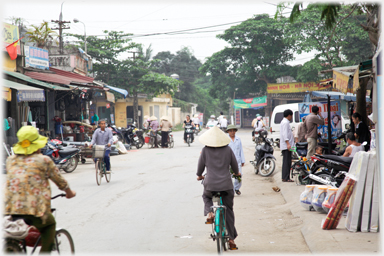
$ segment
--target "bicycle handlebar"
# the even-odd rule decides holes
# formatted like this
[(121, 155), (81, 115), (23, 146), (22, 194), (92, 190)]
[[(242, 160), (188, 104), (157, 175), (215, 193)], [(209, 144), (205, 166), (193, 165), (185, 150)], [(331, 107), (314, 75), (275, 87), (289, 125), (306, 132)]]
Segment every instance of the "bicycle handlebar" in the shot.
[(53, 197), (51, 197), (51, 200), (55, 199), (59, 197), (64, 197), (67, 195), (64, 193), (60, 193), (62, 194), (59, 194)]

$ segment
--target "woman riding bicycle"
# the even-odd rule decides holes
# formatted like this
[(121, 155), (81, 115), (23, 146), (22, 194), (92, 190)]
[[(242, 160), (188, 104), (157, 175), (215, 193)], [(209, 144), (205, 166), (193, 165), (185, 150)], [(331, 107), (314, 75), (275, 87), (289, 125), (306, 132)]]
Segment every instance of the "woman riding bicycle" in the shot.
[[(214, 126), (202, 135), (199, 139), (199, 141), (206, 146), (202, 149), (198, 164), (197, 173), (197, 180), (205, 179), (204, 182), (204, 191), (202, 196), (204, 203), (204, 216), (208, 216), (206, 224), (213, 223), (214, 217), (211, 206), (213, 206), (212, 197), (212, 191), (225, 191), (226, 193), (222, 197), (223, 205), (226, 205), (226, 226), (228, 231), (229, 239), (228, 243), (231, 250), (237, 249), (234, 239), (237, 237), (237, 232), (234, 225), (235, 221), (235, 218), (233, 210), (234, 190), (233, 184), (229, 168), (230, 165), (236, 176), (240, 176), (237, 160), (232, 150), (228, 145), (230, 142), (230, 138), (216, 126)], [(206, 168), (206, 173), (205, 178), (202, 174)]]
[(70, 189), (67, 181), (62, 177), (54, 163), (48, 156), (44, 156), (40, 152), (47, 142), (47, 138), (40, 135), (35, 127), (31, 126), (22, 126), (17, 133), (18, 143), (13, 146), (14, 155), (7, 158), (6, 165), (7, 174), (6, 177), (5, 202), (4, 215), (12, 215), (12, 219), (24, 219), (30, 225), (34, 226), (40, 231), (42, 247), (40, 252), (51, 252), (53, 247), (56, 230), (56, 224), (55, 219), (51, 212), (51, 191), (48, 178), (50, 179), (57, 185), (60, 190), (64, 190), (67, 198), (71, 198), (75, 196), (76, 192)]
[[(89, 146), (92, 150), (92, 145), (106, 145), (106, 149), (104, 159), (104, 161), (106, 165), (106, 173), (110, 173), (110, 156), (111, 146), (113, 143), (113, 137), (112, 130), (110, 129), (106, 129), (106, 121), (102, 119), (99, 123), (100, 128), (96, 129), (94, 133), (93, 132), (92, 140)], [(93, 160), (96, 162), (96, 159)]]

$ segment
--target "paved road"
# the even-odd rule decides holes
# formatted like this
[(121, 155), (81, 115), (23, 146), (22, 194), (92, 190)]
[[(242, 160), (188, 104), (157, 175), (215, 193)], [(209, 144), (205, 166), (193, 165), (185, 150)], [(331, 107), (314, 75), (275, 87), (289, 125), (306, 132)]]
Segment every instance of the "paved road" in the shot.
[[(149, 149), (145, 146), (139, 150), (133, 149), (126, 154), (112, 157), (112, 180), (108, 184), (104, 179), (101, 185), (97, 187), (94, 166), (89, 159), (71, 174), (62, 173), (77, 193), (76, 198), (70, 199), (60, 198), (53, 201), (53, 207), (57, 208), (56, 218), (59, 226), (68, 229), (74, 238), (77, 253), (209, 253), (216, 253), (216, 246), (209, 237), (211, 227), (204, 224), (202, 194), (203, 187), (196, 179), (196, 165), (203, 145), (196, 140), (190, 147), (183, 143), (182, 132), (174, 132), (175, 147), (171, 149)], [(253, 173), (253, 169), (249, 162), (253, 157), (254, 146), (250, 140), (250, 131), (242, 130), (237, 133), (242, 139), (247, 163), (244, 169), (242, 195), (235, 198), (236, 225), (239, 235), (236, 242), (240, 250), (232, 253), (246, 252), (261, 253), (309, 253), (308, 248), (300, 232), (302, 221), (298, 218), (292, 216), (282, 196), (271, 189), (274, 185), (272, 177), (264, 178)], [(281, 175), (279, 165), (273, 175)], [(53, 184), (53, 195), (60, 192)], [(281, 153), (275, 152), (276, 157)]]

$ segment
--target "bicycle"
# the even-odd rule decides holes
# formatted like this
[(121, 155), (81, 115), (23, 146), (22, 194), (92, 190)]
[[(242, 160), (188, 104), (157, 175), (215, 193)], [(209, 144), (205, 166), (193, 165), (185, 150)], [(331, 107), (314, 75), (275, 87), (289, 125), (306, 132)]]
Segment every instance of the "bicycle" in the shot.
[(298, 160), (293, 163), (291, 167), (291, 177), (294, 178), (296, 185), (307, 185), (307, 181), (303, 179), (308, 176), (309, 172), (310, 172), (311, 164), (307, 159), (305, 156), (301, 156), (297, 151), (297, 147), (293, 147), (289, 150), (294, 153)]
[(168, 133), (168, 148), (173, 148), (174, 146), (174, 139), (172, 133), (171, 135), (172, 130), (170, 129)]
[(108, 174), (106, 171), (106, 165), (104, 161), (104, 157), (105, 155), (106, 149), (104, 145), (95, 145), (93, 148), (92, 154), (92, 158), (94, 159), (96, 158), (95, 166), (96, 174), (96, 179), (97, 185), (100, 185), (102, 179), (104, 175), (107, 182), (108, 183), (109, 183), (111, 179), (111, 172), (110, 170)]
[[(25, 221), (29, 227), (24, 237), (23, 238), (7, 237), (5, 238), (4, 247), (4, 253), (22, 253), (27, 254), (27, 247), (33, 247), (31, 254), (33, 254), (37, 248), (37, 247), (41, 246), (41, 235), (39, 231), (34, 227), (29, 224), (28, 221)], [(56, 252), (59, 254), (75, 254), (74, 242), (70, 234), (67, 230), (60, 228), (59, 227), (56, 231), (52, 252)], [(51, 197), (51, 200), (55, 199), (59, 197), (64, 197), (67, 195), (64, 193)], [(12, 219), (14, 222), (18, 219), (23, 219), (13, 214)], [(51, 210), (52, 213), (56, 211), (53, 207)]]
[(226, 243), (227, 243), (229, 239), (228, 232), (226, 228), (226, 206), (224, 206), (222, 200), (222, 196), (224, 196), (228, 193), (224, 191), (220, 191), (216, 192), (212, 192), (212, 201), (217, 204), (213, 206), (211, 206), (211, 209), (213, 209), (214, 216), (214, 221), (212, 224), (212, 234), (210, 235), (214, 242), (216, 240), (217, 244), (217, 248), (218, 254), (222, 254), (223, 252), (227, 250)]

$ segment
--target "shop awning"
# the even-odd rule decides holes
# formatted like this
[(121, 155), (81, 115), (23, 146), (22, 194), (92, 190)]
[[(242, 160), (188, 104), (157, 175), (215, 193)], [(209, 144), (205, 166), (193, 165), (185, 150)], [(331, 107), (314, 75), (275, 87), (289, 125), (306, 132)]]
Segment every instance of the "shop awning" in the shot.
[[(351, 93), (349, 93), (345, 94), (340, 92), (324, 91), (315, 91), (311, 92), (314, 97), (325, 98), (327, 98), (329, 94), (331, 97), (331, 99), (335, 100), (339, 99), (347, 101), (356, 101), (356, 95)], [(366, 101), (369, 102), (372, 100), (368, 97), (366, 97)]]
[(254, 98), (242, 99), (234, 99), (234, 108), (237, 109), (241, 108), (244, 109), (251, 108), (255, 109), (260, 107), (264, 107), (267, 106), (267, 96), (263, 96), (263, 97)]
[[(64, 87), (47, 83), (43, 82), (26, 75), (16, 72), (12, 72), (4, 70), (2, 71), (6, 74), (14, 77), (32, 84), (44, 87), (48, 89), (55, 90), (71, 90), (68, 88)], [(32, 72), (35, 73), (39, 73), (37, 72)], [(26, 73), (28, 73), (27, 71)]]
[(123, 94), (123, 95), (125, 99), (128, 95), (128, 91), (124, 89), (119, 88), (107, 85), (105, 85), (106, 87), (119, 93)]
[(44, 102), (45, 100), (45, 94), (43, 89), (39, 89), (34, 87), (18, 83), (6, 79), (2, 79), (2, 83), (4, 87), (9, 88), (11, 88), (17, 90), (17, 100), (18, 102), (27, 101), (27, 102), (34, 101), (40, 101)]

